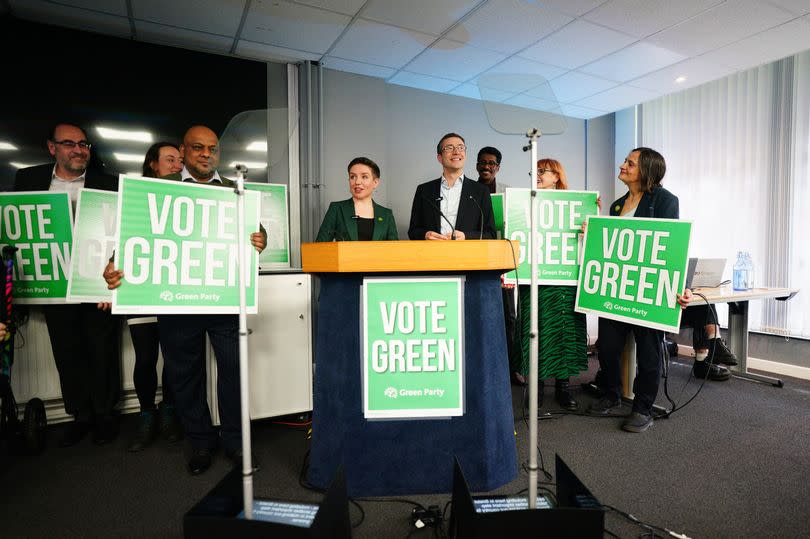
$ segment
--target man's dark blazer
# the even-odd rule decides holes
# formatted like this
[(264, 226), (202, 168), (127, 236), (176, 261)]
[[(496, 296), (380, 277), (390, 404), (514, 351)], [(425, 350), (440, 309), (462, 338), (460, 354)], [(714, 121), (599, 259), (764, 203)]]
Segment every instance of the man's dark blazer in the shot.
[[(636, 209), (634, 217), (677, 219), (679, 218), (679, 201), (678, 197), (662, 187), (656, 187), (650, 192), (645, 192)], [(610, 211), (610, 216), (616, 216), (620, 215), (625, 202), (630, 193), (629, 192), (611, 204)]]
[[(343, 241), (358, 241), (358, 229), (353, 199), (349, 199), (330, 203), (316, 238), (315, 242), (326, 242), (334, 240)], [(372, 237), (372, 241), (398, 240), (398, 235), (393, 214), (391, 210), (372, 201), (374, 216), (374, 225)]]
[[(52, 178), (54, 163), (39, 165), (25, 168), (18, 170), (15, 177), (14, 191), (45, 191), (49, 190)], [(85, 176), (84, 188), (112, 191), (118, 191), (118, 177), (88, 169)]]
[[(465, 175), (463, 180), (461, 196), (455, 225), (455, 229), (463, 232), (467, 239), (477, 239), (482, 232), (482, 239), (496, 239), (494, 219), (490, 194), (487, 187)], [(440, 232), (443, 219), (439, 213), (441, 190), (441, 178), (418, 185), (414, 196), (408, 235), (411, 240), (423, 240), (428, 231)]]

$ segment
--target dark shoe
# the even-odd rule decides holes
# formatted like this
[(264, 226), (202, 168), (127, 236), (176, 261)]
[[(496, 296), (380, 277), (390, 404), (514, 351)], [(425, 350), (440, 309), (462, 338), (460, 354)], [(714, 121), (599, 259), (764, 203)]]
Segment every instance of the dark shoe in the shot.
[(160, 433), (164, 439), (172, 443), (180, 441), (183, 437), (183, 432), (173, 406), (163, 404), (160, 408)]
[(201, 449), (194, 449), (188, 461), (188, 470), (191, 475), (199, 475), (203, 473), (211, 466), (212, 460), (212, 450), (205, 448)]
[(578, 409), (578, 403), (573, 397), (570, 392), (568, 380), (557, 380), (555, 383), (555, 399), (562, 408), (566, 410), (573, 411)]
[(93, 443), (100, 446), (105, 445), (115, 440), (118, 435), (118, 426), (115, 418), (111, 416), (103, 416), (105, 417), (98, 418), (93, 433)]
[(591, 395), (595, 397), (599, 397), (602, 393), (600, 389), (595, 380), (594, 381), (583, 383), (581, 386), (582, 390)]
[(724, 381), (729, 379), (731, 374), (728, 368), (721, 365), (709, 365), (708, 360), (702, 361), (695, 361), (693, 367), (693, 373), (696, 379), (707, 379), (715, 381)]
[(87, 423), (74, 420), (69, 424), (66, 427), (57, 443), (58, 447), (63, 448), (70, 447), (77, 444), (79, 442), (90, 432), (90, 425)]
[(653, 418), (649, 415), (643, 414), (634, 410), (623, 423), (621, 428), (626, 431), (636, 433), (645, 432), (653, 423)]
[(139, 415), (139, 424), (137, 432), (127, 448), (129, 452), (138, 452), (149, 446), (154, 440), (157, 434), (156, 417), (154, 411), (142, 411)]
[(722, 364), (727, 365), (734, 366), (738, 365), (738, 360), (734, 353), (728, 348), (723, 340), (719, 338), (709, 340), (709, 348), (710, 354), (713, 349), (713, 363), (718, 365)]
[(587, 413), (591, 415), (600, 415), (604, 416), (611, 415), (614, 411), (618, 411), (621, 407), (622, 403), (620, 399), (615, 399), (607, 397), (603, 397), (591, 404), (587, 409)]
[[(233, 466), (241, 470), (243, 465), (243, 452), (241, 448), (234, 450), (226, 452), (226, 456), (229, 458)], [(260, 470), (260, 466), (254, 454), (251, 452), (251, 460), (252, 468), (253, 472), (257, 472)]]
[(526, 386), (526, 378), (520, 373), (515, 371), (512, 372), (510, 377), (512, 385), (522, 386)]

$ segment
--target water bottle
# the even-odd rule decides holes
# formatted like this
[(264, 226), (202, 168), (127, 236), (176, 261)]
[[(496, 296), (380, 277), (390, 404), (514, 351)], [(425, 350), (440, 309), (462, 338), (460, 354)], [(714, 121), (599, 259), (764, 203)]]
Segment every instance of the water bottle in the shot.
[(737, 255), (737, 259), (733, 267), (733, 290), (748, 290), (752, 288), (753, 274), (753, 264), (747, 252), (739, 251)]

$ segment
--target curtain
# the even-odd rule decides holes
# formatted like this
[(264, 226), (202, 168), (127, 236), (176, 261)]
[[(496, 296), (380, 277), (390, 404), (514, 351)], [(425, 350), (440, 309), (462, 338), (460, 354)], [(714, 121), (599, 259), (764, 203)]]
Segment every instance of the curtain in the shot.
[[(738, 251), (748, 251), (755, 263), (755, 286), (800, 287), (804, 292), (789, 302), (755, 301), (749, 304), (749, 325), (752, 330), (784, 335), (810, 337), (810, 293), (810, 250), (799, 242), (810, 235), (810, 200), (808, 142), (810, 124), (810, 54), (803, 53), (646, 103), (641, 108), (639, 122), (642, 144), (660, 150), (668, 163), (664, 186), (680, 197), (681, 218), (693, 221), (690, 257), (727, 257), (726, 279), (730, 279)], [(727, 307), (718, 305), (720, 324), (727, 323)]]

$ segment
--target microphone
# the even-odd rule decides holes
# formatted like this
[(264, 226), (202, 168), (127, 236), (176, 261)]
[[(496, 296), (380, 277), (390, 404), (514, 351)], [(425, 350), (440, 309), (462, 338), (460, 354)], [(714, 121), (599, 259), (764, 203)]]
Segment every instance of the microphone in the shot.
[[(454, 226), (435, 203), (428, 198), (423, 195), (422, 197), (425, 201), (429, 203), (431, 207), (433, 207), (451, 228), (451, 239), (455, 240), (455, 228)], [(435, 198), (436, 202), (440, 202), (444, 198), (441, 196)]]
[(483, 215), (483, 211), (481, 206), (475, 198), (471, 194), (467, 197), (476, 205), (479, 210), (480, 216), (479, 239), (480, 241), (483, 236), (483, 228), (484, 224), (483, 219), (484, 219)]

